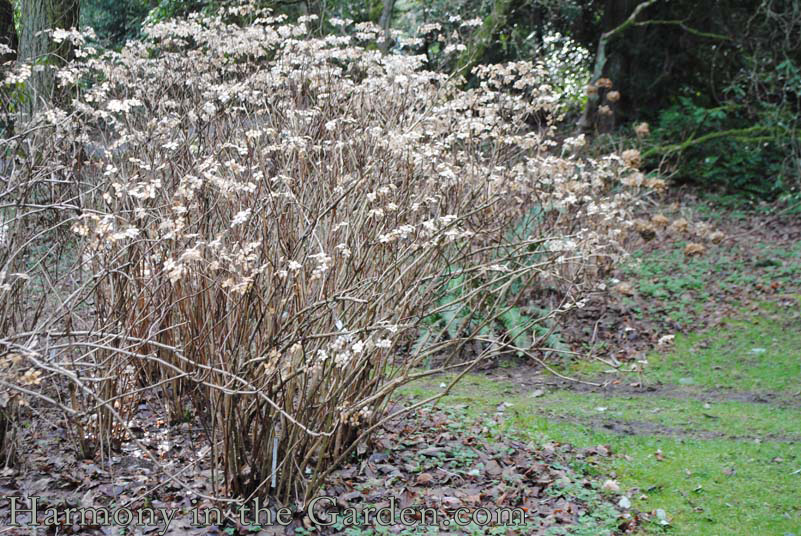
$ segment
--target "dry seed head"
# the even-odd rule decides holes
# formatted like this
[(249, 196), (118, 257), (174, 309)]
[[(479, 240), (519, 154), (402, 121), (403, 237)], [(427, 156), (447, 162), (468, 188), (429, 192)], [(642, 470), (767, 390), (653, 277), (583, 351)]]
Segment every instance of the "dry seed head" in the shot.
[(678, 218), (680, 219), (675, 220), (671, 226), (671, 230), (678, 233), (686, 233), (689, 228), (689, 223), (687, 219), (683, 218)]
[(635, 229), (640, 235), (644, 240), (649, 241), (656, 237), (656, 229), (654, 225), (650, 222), (640, 220), (640, 221), (635, 222)]
[(599, 87), (607, 89), (611, 89), (613, 86), (613, 84), (611, 80), (607, 78), (603, 77), (604, 78), (601, 78), (596, 81), (596, 85)]
[(665, 228), (669, 225), (670, 221), (667, 217), (661, 214), (657, 214), (651, 217), (651, 221), (655, 226), (661, 229)]
[(690, 243), (686, 245), (684, 252), (687, 257), (695, 256), (699, 256), (704, 254), (706, 250), (705, 246), (701, 244), (697, 243)]
[(660, 193), (664, 192), (667, 188), (667, 184), (665, 180), (661, 179), (651, 178), (646, 180), (645, 185), (655, 191)]
[(630, 149), (622, 152), (622, 158), (624, 163), (627, 167), (635, 169), (639, 169), (641, 162), (641, 156), (639, 150), (635, 149)]
[(621, 179), (621, 183), (627, 186), (634, 188), (638, 188), (642, 187), (645, 182), (645, 177), (643, 173), (636, 171), (638, 172), (631, 173), (627, 175)]

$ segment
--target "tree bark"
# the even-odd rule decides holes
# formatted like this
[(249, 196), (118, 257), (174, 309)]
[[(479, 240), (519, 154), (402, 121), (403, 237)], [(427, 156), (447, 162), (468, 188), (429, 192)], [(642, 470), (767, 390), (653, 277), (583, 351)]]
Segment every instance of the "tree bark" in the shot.
[(496, 0), (493, 5), (493, 9), (489, 16), (484, 19), (482, 26), (478, 28), (468, 44), (466, 49), (460, 56), (457, 61), (455, 72), (467, 76), (475, 65), (479, 63), (488, 49), (492, 44), (493, 38), (498, 30), (506, 25), (510, 15), (518, 5), (519, 0)]
[(77, 27), (79, 18), (79, 0), (24, 0), (22, 4), (21, 17), (21, 31), (19, 47), (19, 60), (36, 65), (28, 86), (27, 116), (29, 117), (41, 107), (41, 103), (52, 100), (54, 89), (54, 69), (69, 59), (71, 49), (70, 42), (54, 43), (44, 31), (50, 29), (68, 29)]
[(383, 0), (383, 9), (379, 20), (379, 24), (384, 32), (383, 40), (380, 44), (380, 48), (384, 54), (387, 52), (391, 44), (390, 31), (393, 13), (396, 0)]
[(18, 48), (18, 41), (17, 34), (14, 22), (14, 7), (11, 0), (0, 0), (0, 43), (9, 47), (15, 52), (12, 54), (0, 55), (0, 63), (16, 59), (16, 52)]

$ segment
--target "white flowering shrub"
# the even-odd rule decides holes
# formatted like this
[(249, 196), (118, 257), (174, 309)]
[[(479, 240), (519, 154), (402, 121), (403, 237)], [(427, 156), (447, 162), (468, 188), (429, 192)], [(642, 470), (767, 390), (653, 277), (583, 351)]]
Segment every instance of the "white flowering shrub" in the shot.
[[(517, 299), (558, 292), (561, 301), (547, 313), (551, 321), (580, 302), (623, 235), (631, 194), (620, 190), (620, 179), (637, 172), (615, 157), (595, 162), (577, 158), (583, 140), (570, 140), (557, 157), (547, 129), (530, 130), (524, 119), (558, 106), (540, 68), (526, 63), (480, 68), (481, 87), (465, 91), (445, 75), (423, 70), (418, 56), (386, 55), (359, 45), (380, 35), (380, 29), (364, 24), (358, 35), (310, 37), (302, 20), (296, 25), (243, 6), (233, 14), (253, 21), (245, 26), (226, 23), (226, 16), (169, 21), (147, 27), (147, 39), (98, 57), (89, 52), (61, 70), (57, 79), (73, 95), (68, 107), (47, 109), (1, 145), (16, 156), (2, 195), (5, 227), (0, 302), (3, 310), (2, 360), (14, 354), (20, 374), (40, 374), (19, 383), (71, 416), (83, 449), (127, 439), (127, 424), (146, 392), (157, 392), (176, 419), (190, 406), (207, 423), (229, 493), (271, 495), (282, 501), (309, 499), (324, 478), (380, 421), (393, 390), (420, 375), (420, 364), (431, 355), (445, 356), (441, 368), (472, 366), (500, 351), (534, 352), (540, 340), (522, 348), (498, 328), (498, 319)], [(425, 319), (456, 309), (448, 324), (435, 331)], [(467, 347), (478, 350), (458, 364)], [(53, 395), (59, 386), (68, 398)]]
[(592, 55), (586, 48), (568, 36), (552, 30), (544, 35), (541, 44), (536, 51), (537, 58), (547, 75), (547, 80), (559, 98), (560, 112), (576, 112), (582, 109), (586, 102), (586, 90), (591, 78), (591, 67)]

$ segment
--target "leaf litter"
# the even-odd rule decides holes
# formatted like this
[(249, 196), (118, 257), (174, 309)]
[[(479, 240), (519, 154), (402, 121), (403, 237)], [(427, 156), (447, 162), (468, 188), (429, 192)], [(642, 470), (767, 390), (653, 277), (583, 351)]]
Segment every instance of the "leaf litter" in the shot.
[[(508, 527), (506, 535), (544, 534), (550, 528), (586, 527), (588, 522), (613, 528), (598, 533), (611, 533), (632, 520), (614, 491), (603, 487), (603, 476), (590, 477), (571, 468), (576, 462), (592, 465), (613, 455), (609, 446), (580, 449), (553, 442), (540, 447), (503, 433), (503, 414), (471, 422), (457, 409), (420, 408), (382, 426), (347, 464), (331, 474), (318, 495), (336, 498), (328, 512), (388, 507), (394, 500), (396, 508), (435, 509), (441, 535), (464, 534), (464, 528), (445, 525), (460, 507), (473, 511), (483, 507), (497, 516), (499, 508), (517, 508), (525, 512), (526, 527)], [(191, 510), (227, 506), (204, 497), (214, 496), (208, 445), (204, 444), (202, 431), (188, 423), (167, 424), (146, 411), (136, 423), (140, 441), (126, 441), (107, 459), (82, 459), (55, 427), (27, 432), (26, 443), (32, 447), (20, 469), (0, 472), (0, 495), (7, 497), (38, 497), (39, 522), (47, 508), (113, 508), (121, 504), (135, 512), (142, 507), (176, 512), (165, 535), (239, 535), (296, 534), (312, 527), (303, 509), (298, 508), (289, 527), (242, 525), (234, 515), (215, 526), (192, 526)], [(44, 529), (43, 534), (117, 535), (120, 527), (64, 524)], [(29, 535), (31, 528), (10, 529), (9, 500), (0, 501), (0, 524), (9, 536)], [(166, 524), (139, 528), (127, 534), (162, 534)], [(346, 534), (347, 527), (317, 527), (314, 535)], [(389, 534), (400, 534), (409, 528), (396, 519), (397, 524), (386, 527)], [(138, 450), (142, 444), (157, 461)], [(17, 522), (31, 522), (24, 514), (17, 516)], [(398, 411), (403, 406), (393, 405), (387, 411)]]

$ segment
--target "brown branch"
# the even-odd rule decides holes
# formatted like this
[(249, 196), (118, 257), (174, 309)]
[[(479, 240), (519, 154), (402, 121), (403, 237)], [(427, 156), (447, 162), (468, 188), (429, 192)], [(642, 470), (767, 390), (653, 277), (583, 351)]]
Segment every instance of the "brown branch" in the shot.
[(637, 26), (660, 25), (674, 25), (678, 26), (688, 33), (705, 38), (721, 40), (732, 41), (731, 37), (725, 35), (708, 32), (706, 32), (687, 26), (684, 21), (678, 20), (649, 20), (634, 23)]

